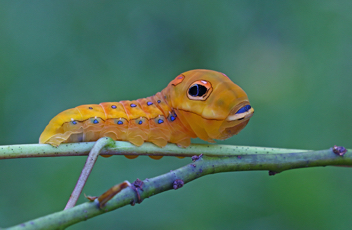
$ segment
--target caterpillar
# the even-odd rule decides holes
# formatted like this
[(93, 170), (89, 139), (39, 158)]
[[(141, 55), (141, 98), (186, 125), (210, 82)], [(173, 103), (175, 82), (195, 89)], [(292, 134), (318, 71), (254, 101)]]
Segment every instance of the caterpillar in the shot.
[[(143, 145), (144, 141), (151, 142), (160, 147), (164, 147), (168, 142), (176, 144), (181, 147), (186, 147), (190, 145), (190, 139), (198, 137), (204, 141), (212, 142), (216, 139), (224, 140), (238, 133), (246, 126), (255, 110), (250, 106), (246, 93), (237, 85), (230, 80), (225, 74), (210, 70), (198, 69), (184, 72), (171, 81), (166, 88), (150, 97), (129, 101), (111, 102), (83, 105), (63, 111), (54, 117), (45, 128), (39, 139), (39, 143), (45, 143), (57, 146), (64, 143), (97, 141), (100, 137), (110, 137), (114, 140), (128, 141), (137, 146)], [(156, 160), (162, 156), (150, 156)], [(132, 159), (138, 156), (125, 156)]]

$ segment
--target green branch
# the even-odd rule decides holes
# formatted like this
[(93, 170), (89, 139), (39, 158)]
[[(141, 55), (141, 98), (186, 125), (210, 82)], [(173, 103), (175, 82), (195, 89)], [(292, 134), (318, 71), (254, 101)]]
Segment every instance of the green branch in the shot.
[(276, 173), (291, 169), (321, 166), (336, 165), (352, 165), (352, 155), (350, 151), (341, 156), (336, 149), (331, 148), (327, 150), (302, 152), (297, 152), (293, 151), (284, 153), (267, 154), (263, 153), (251, 154), (243, 154), (239, 155), (218, 157), (202, 157), (197, 161), (165, 174), (151, 179), (147, 179), (123, 190), (110, 200), (103, 209), (99, 209), (99, 205), (96, 201), (92, 202), (87, 202), (72, 208), (29, 221), (20, 225), (9, 228), (7, 229), (62, 229), (81, 221), (88, 219), (106, 212), (111, 211), (129, 204), (133, 204), (162, 192), (172, 189), (176, 189), (193, 180), (206, 175), (223, 172), (236, 171), (263, 170), (269, 170), (269, 175), (271, 171)]
[[(196, 144), (192, 144), (186, 148), (182, 148), (178, 147), (174, 144), (167, 144), (164, 148), (160, 148), (150, 143), (144, 143), (140, 148), (128, 142), (118, 141), (114, 144), (103, 149), (100, 153), (102, 155), (143, 155), (166, 156), (178, 156), (191, 157), (194, 155), (198, 155), (202, 154), (206, 156), (231, 156), (235, 155), (262, 154), (288, 153), (293, 152), (303, 152), (309, 150), (286, 149), (276, 148), (256, 147), (242, 146), (220, 145)], [(58, 147), (53, 147), (47, 144), (33, 144), (0, 146), (0, 159), (22, 158), (35, 157), (46, 157), (69, 156), (79, 156), (88, 155), (95, 142), (82, 142), (78, 143), (67, 143), (62, 144)]]

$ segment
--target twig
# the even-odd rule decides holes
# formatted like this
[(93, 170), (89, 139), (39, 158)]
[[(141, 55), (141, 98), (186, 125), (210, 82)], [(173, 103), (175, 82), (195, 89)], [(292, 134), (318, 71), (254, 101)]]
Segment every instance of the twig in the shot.
[(83, 169), (74, 189), (66, 205), (65, 210), (74, 207), (79, 197), (88, 178), (99, 155), (101, 151), (105, 146), (109, 146), (112, 147), (115, 143), (112, 139), (108, 137), (103, 137), (105, 138), (100, 138), (94, 145), (89, 154)]
[[(182, 148), (178, 147), (174, 144), (167, 144), (164, 148), (160, 148), (150, 143), (144, 143), (142, 146), (138, 147), (128, 142), (121, 141), (117, 141), (115, 145), (110, 147), (105, 148), (101, 151), (100, 155), (143, 155), (166, 156), (179, 156), (190, 157), (202, 154), (206, 156), (226, 156), (237, 155), (260, 154), (270, 154), (296, 152), (304, 152), (309, 150), (288, 149), (276, 148), (243, 146), (223, 145), (199, 144), (192, 144), (186, 148)], [(70, 156), (81, 156), (88, 155), (95, 142), (82, 142), (78, 143), (64, 143), (57, 147), (53, 147), (47, 144), (38, 144), (16, 145), (0, 146), (0, 159), (26, 158), (33, 157), (47, 157)]]
[(182, 185), (200, 177), (210, 174), (233, 171), (265, 170), (269, 170), (269, 175), (273, 175), (280, 172), (291, 169), (321, 166), (336, 165), (352, 165), (352, 154), (350, 150), (342, 156), (338, 153), (334, 153), (332, 148), (327, 150), (303, 152), (295, 152), (280, 154), (253, 154), (237, 156), (223, 157), (203, 157), (196, 161), (183, 167), (160, 176), (150, 179), (146, 179), (142, 182), (138, 181), (138, 194), (136, 194), (136, 189), (130, 187), (123, 190), (113, 198), (100, 210), (98, 202), (87, 202), (70, 209), (54, 213), (7, 229), (19, 229), (62, 229), (81, 221), (88, 219), (106, 212), (111, 211), (129, 204), (133, 204), (144, 199), (165, 191), (175, 188), (180, 188)]

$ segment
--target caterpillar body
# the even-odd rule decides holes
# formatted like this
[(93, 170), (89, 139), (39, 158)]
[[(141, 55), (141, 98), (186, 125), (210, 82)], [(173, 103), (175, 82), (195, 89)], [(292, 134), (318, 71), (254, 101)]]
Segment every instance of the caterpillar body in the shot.
[[(181, 74), (171, 81), (165, 89), (150, 97), (130, 101), (108, 102), (97, 104), (82, 105), (62, 112), (55, 116), (46, 127), (39, 139), (39, 143), (47, 143), (57, 147), (60, 143), (84, 142), (95, 141), (102, 137), (106, 136), (116, 140), (128, 141), (137, 146), (141, 145), (146, 141), (151, 142), (160, 147), (164, 147), (168, 142), (176, 144), (181, 147), (186, 147), (190, 145), (190, 139), (198, 137), (209, 142), (214, 142), (214, 139), (226, 139), (236, 134), (244, 128), (255, 111), (250, 105), (246, 93), (222, 73), (210, 70), (192, 70)], [(150, 156), (155, 159), (160, 159), (160, 156)], [(125, 156), (129, 158), (134, 158), (137, 156)]]

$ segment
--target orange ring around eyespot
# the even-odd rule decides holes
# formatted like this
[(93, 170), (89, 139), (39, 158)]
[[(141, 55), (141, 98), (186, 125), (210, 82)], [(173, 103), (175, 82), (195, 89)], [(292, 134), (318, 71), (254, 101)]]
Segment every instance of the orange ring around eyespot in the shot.
[[(199, 80), (194, 82), (193, 82), (188, 88), (186, 92), (187, 96), (190, 100), (199, 100), (203, 101), (207, 100), (207, 99), (211, 94), (213, 90), (211, 83), (207, 81), (203, 80)], [(207, 88), (207, 90), (205, 94), (203, 96), (199, 97), (195, 97), (188, 94), (190, 88), (195, 84), (199, 84), (202, 85)]]

